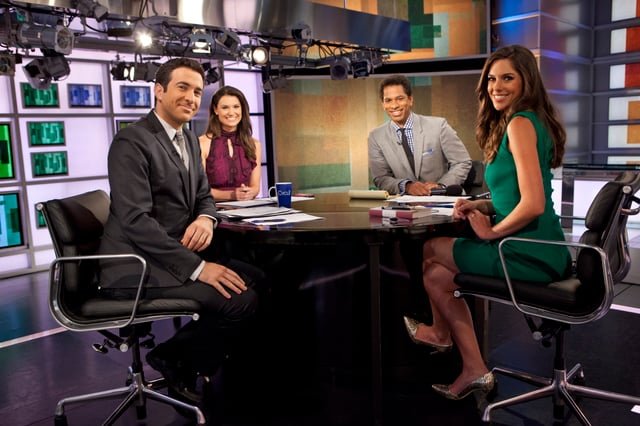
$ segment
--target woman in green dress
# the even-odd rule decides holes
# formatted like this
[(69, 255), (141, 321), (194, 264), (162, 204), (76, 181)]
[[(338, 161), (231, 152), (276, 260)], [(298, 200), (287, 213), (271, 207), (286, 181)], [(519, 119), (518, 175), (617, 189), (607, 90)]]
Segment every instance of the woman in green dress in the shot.
[[(462, 272), (494, 276), (503, 276), (498, 254), (498, 244), (503, 237), (513, 236), (562, 241), (564, 236), (552, 202), (551, 169), (561, 165), (566, 135), (546, 92), (533, 54), (526, 48), (516, 45), (502, 48), (493, 53), (485, 64), (476, 90), (479, 106), (476, 139), (484, 154), (486, 164), (485, 179), (492, 196), (491, 200), (460, 200), (454, 205), (454, 218), (468, 221), (478, 238), (437, 238), (427, 241), (424, 247), (423, 280), (432, 307), (433, 323), (430, 327), (405, 316), (407, 330), (413, 342), (430, 346), (441, 352), (448, 351), (455, 342), (462, 357), (462, 372), (450, 385), (432, 385), (436, 392), (450, 399), (460, 399), (476, 392), (487, 393), (494, 387), (495, 379), (482, 358), (466, 301), (453, 297), (455, 273)], [(521, 245), (510, 243), (507, 252), (508, 271), (512, 278), (543, 282), (562, 278), (568, 275), (571, 261), (567, 248), (561, 246)]]

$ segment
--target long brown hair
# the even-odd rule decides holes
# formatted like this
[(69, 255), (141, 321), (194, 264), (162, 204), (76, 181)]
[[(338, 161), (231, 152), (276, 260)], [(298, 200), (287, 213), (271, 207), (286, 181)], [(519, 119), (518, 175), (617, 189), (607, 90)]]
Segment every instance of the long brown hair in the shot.
[[(483, 68), (476, 90), (479, 103), (479, 108), (475, 133), (477, 142), (484, 153), (485, 161), (490, 162), (495, 158), (502, 138), (506, 130), (510, 119), (514, 113), (527, 110), (532, 111), (541, 119), (549, 132), (553, 141), (553, 156), (550, 167), (555, 168), (562, 164), (566, 139), (566, 132), (558, 119), (556, 111), (549, 98), (540, 75), (536, 59), (530, 50), (522, 46), (514, 45), (500, 48), (488, 58)], [(508, 110), (498, 111), (494, 108), (488, 90), (488, 73), (495, 62), (503, 59), (508, 59), (522, 79), (522, 95), (512, 103)]]
[(223, 86), (215, 92), (212, 98), (209, 109), (209, 120), (207, 129), (205, 135), (213, 140), (217, 136), (221, 135), (222, 131), (221, 124), (218, 117), (214, 111), (220, 100), (223, 96), (230, 96), (235, 97), (240, 101), (241, 107), (241, 119), (237, 127), (237, 133), (240, 141), (248, 158), (252, 160), (256, 160), (256, 152), (255, 143), (252, 137), (252, 127), (250, 119), (249, 105), (243, 93), (238, 89), (232, 86)]

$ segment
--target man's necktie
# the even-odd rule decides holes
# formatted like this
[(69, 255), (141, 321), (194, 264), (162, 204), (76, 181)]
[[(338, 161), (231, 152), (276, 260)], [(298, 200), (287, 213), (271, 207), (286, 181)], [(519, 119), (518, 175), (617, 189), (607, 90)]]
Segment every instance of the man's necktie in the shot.
[(402, 146), (404, 150), (412, 170), (415, 174), (415, 168), (413, 154), (409, 146), (408, 140), (405, 131), (407, 130), (404, 128), (398, 128), (401, 133), (401, 138)]
[(189, 169), (189, 161), (188, 154), (186, 149), (186, 145), (183, 133), (182, 131), (177, 131), (175, 135), (175, 140), (180, 150), (180, 155), (187, 170)]

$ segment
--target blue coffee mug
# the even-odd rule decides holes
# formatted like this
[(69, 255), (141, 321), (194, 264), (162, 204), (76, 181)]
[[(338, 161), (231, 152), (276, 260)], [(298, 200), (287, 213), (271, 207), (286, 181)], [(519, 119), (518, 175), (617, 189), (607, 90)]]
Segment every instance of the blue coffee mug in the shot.
[[(277, 182), (275, 185), (269, 188), (269, 197), (274, 200), (277, 199), (278, 205), (280, 207), (284, 207), (291, 208), (292, 186), (292, 182)], [(275, 191), (275, 195), (276, 196), (272, 195), (272, 190)]]

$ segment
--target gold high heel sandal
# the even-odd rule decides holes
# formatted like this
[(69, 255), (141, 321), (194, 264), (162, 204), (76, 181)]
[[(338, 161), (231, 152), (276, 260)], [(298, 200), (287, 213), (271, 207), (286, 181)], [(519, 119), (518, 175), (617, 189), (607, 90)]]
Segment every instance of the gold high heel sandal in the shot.
[(420, 345), (428, 346), (435, 349), (434, 353), (443, 353), (448, 352), (453, 348), (453, 343), (447, 344), (441, 344), (430, 342), (420, 340), (416, 338), (418, 327), (421, 322), (409, 317), (403, 316), (405, 327), (409, 336), (413, 343)]
[(453, 400), (460, 400), (465, 398), (471, 394), (478, 393), (480, 396), (485, 397), (492, 391), (496, 383), (495, 377), (492, 372), (489, 372), (474, 380), (465, 387), (460, 393), (456, 394), (452, 393), (449, 385), (437, 384), (433, 384), (432, 387), (435, 392), (446, 398)]

